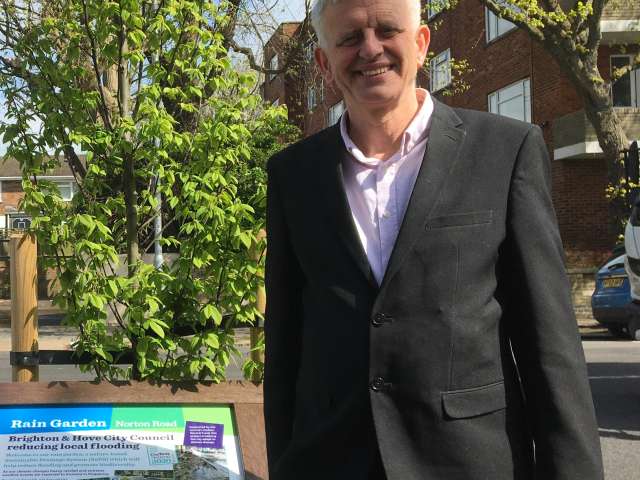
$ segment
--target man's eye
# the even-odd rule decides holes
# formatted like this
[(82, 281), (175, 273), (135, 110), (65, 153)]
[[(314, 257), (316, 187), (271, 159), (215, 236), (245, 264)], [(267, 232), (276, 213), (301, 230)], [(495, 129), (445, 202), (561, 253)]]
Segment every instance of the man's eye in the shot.
[(395, 36), (398, 32), (398, 30), (394, 28), (384, 28), (386, 29), (382, 29), (381, 34), (383, 37), (388, 38)]
[(356, 34), (352, 34), (342, 38), (340, 42), (340, 46), (352, 46), (356, 44), (358, 40), (358, 35)]

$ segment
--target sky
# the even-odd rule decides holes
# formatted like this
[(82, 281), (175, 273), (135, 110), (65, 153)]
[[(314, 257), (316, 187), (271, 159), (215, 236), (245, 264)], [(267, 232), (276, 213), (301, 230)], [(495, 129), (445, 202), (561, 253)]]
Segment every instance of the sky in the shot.
[(276, 8), (277, 14), (277, 18), (281, 21), (301, 21), (304, 17), (304, 0), (279, 0)]

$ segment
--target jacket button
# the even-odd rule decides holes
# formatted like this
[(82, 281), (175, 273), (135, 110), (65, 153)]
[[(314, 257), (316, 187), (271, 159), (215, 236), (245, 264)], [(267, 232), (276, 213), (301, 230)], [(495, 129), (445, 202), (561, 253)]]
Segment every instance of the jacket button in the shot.
[(378, 327), (382, 326), (385, 323), (390, 323), (394, 320), (393, 319), (392, 317), (383, 313), (377, 313), (373, 315), (372, 320), (371, 322), (373, 326)]
[(378, 376), (374, 378), (370, 385), (370, 388), (374, 391), (379, 391), (383, 390), (385, 386), (385, 382), (383, 377)]

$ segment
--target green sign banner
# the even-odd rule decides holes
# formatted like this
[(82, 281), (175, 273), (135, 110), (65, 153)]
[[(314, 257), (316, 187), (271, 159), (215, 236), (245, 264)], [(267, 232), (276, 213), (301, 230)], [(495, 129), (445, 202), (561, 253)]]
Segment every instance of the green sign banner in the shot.
[(93, 405), (17, 406), (0, 407), (0, 480), (192, 480), (242, 480), (244, 476), (237, 433), (234, 427), (233, 411), (230, 406), (132, 405)]

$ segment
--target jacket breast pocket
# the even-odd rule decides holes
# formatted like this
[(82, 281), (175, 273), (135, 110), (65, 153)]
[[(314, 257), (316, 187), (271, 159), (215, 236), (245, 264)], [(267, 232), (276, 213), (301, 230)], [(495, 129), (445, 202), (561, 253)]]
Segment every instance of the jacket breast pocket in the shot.
[(442, 399), (443, 409), (448, 418), (457, 419), (470, 418), (494, 412), (506, 408), (506, 397), (504, 383), (502, 380), (491, 384), (467, 389), (448, 391), (442, 393)]
[(428, 230), (443, 228), (462, 227), (466, 227), (490, 224), (493, 222), (493, 210), (486, 210), (483, 211), (460, 213), (436, 217), (432, 218), (427, 221), (426, 228)]

